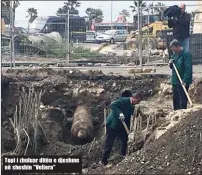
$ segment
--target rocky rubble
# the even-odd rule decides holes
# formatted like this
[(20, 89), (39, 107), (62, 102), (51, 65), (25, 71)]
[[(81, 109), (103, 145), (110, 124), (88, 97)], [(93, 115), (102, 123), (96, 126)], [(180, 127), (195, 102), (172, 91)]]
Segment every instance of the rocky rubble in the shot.
[(156, 140), (147, 145), (141, 150), (128, 156), (121, 162), (114, 166), (109, 168), (100, 167), (94, 170), (92, 169), (87, 173), (91, 174), (105, 172), (105, 174), (168, 174), (202, 174), (202, 146), (201, 148), (202, 138), (201, 128), (202, 120), (201, 116), (202, 114), (202, 105), (196, 106), (192, 109), (182, 110), (175, 112), (171, 115), (173, 120), (175, 117), (175, 124), (172, 123), (171, 119), (172, 127), (166, 132)]
[(189, 91), (189, 93), (194, 103), (202, 104), (202, 78), (200, 78), (195, 81), (197, 82), (194, 82)]

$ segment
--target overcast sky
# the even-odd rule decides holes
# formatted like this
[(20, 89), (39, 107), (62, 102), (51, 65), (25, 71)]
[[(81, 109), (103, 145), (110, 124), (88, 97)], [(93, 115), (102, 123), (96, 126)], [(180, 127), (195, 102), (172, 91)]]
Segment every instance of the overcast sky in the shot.
[[(21, 0), (20, 2), (20, 6), (16, 8), (16, 26), (26, 27), (27, 25), (27, 20), (26, 15), (27, 17), (27, 12), (26, 12), (28, 8), (33, 8), (37, 9), (38, 13), (38, 16), (54, 16), (56, 12), (59, 8), (63, 6), (65, 1), (25, 1)], [(111, 3), (111, 1), (79, 1), (81, 2), (81, 6), (82, 7), (78, 8), (80, 17), (81, 16), (86, 16), (85, 11), (88, 7), (95, 8), (99, 8), (103, 10), (104, 17), (104, 21), (102, 22), (111, 22), (111, 5), (112, 3), (112, 20), (114, 21), (117, 19), (119, 12), (125, 9), (132, 13), (131, 8), (128, 6), (133, 5), (133, 1), (114, 1)], [(196, 1), (160, 1), (164, 3), (169, 6), (173, 5), (177, 5), (181, 3), (185, 3), (187, 5), (192, 5), (196, 5)], [(192, 11), (197, 7), (190, 7), (188, 6), (187, 9), (188, 12)], [(131, 17), (127, 18), (128, 22), (132, 22), (132, 14)], [(153, 1), (148, 1), (149, 4)], [(160, 2), (159, 1), (155, 1), (158, 2)]]

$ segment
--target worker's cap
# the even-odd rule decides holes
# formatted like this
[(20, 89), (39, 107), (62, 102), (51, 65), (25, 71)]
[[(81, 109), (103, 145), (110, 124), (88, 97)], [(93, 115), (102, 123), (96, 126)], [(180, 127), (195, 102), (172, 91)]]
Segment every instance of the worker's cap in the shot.
[(121, 96), (124, 97), (131, 97), (132, 95), (132, 91), (127, 89), (125, 89), (121, 92)]
[(175, 47), (182, 46), (182, 45), (178, 40), (174, 39), (172, 42), (171, 40), (170, 47), (175, 46)]

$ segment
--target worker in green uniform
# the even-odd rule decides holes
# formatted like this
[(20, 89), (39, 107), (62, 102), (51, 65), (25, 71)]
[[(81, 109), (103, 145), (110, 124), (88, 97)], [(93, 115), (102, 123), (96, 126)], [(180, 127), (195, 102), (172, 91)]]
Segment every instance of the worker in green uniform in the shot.
[(130, 124), (131, 118), (134, 112), (134, 108), (135, 104), (137, 104), (142, 100), (142, 96), (141, 93), (135, 93), (130, 97), (121, 97), (116, 100), (110, 104), (110, 107), (111, 111), (107, 118), (106, 123), (106, 130), (107, 128), (106, 137), (104, 151), (101, 163), (104, 165), (107, 165), (109, 156), (114, 144), (115, 139), (118, 135), (122, 143), (121, 155), (124, 156), (126, 155), (127, 149), (128, 135), (121, 121), (121, 120), (125, 121), (126, 124), (128, 128), (130, 128)]
[(173, 98), (173, 104), (174, 110), (185, 109), (187, 108), (187, 102), (188, 100), (186, 95), (183, 89), (182, 85), (179, 80), (176, 72), (174, 68), (173, 69), (173, 64), (175, 64), (180, 76), (187, 91), (189, 90), (189, 87), (192, 82), (193, 77), (192, 62), (192, 56), (189, 51), (185, 51), (178, 40), (173, 40), (170, 44), (170, 46), (174, 54), (171, 57), (170, 62), (169, 60), (169, 65), (172, 70), (172, 75), (171, 82), (172, 80)]

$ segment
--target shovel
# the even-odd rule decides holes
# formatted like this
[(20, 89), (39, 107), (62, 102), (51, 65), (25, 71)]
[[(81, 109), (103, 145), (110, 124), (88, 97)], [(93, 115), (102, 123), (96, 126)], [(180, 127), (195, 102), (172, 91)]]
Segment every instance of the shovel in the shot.
[(106, 106), (104, 109), (104, 122), (105, 134), (106, 136), (106, 123), (107, 111)]
[(174, 63), (173, 62), (173, 66), (177, 75), (180, 82), (187, 97), (191, 107), (193, 106), (192, 102), (186, 89), (183, 83), (178, 71)]
[(130, 134), (130, 132), (124, 120), (121, 120), (122, 123), (128, 135)]

